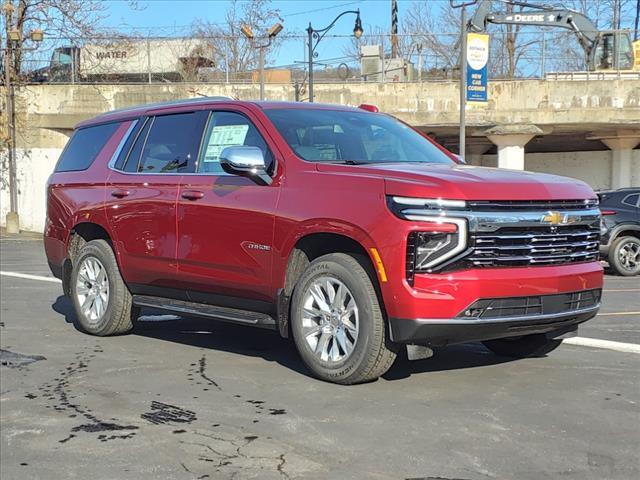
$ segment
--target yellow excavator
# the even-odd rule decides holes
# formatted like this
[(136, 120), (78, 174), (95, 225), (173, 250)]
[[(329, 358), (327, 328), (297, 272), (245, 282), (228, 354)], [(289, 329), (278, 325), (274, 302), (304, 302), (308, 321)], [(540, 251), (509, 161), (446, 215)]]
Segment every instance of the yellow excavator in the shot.
[[(528, 25), (547, 27), (556, 27), (568, 29), (574, 32), (586, 55), (586, 62), (588, 71), (607, 71), (611, 70), (634, 71), (640, 71), (640, 39), (632, 42), (630, 32), (626, 31), (600, 31), (590, 19), (580, 12), (548, 6), (534, 4), (524, 1), (510, 0), (481, 0), (468, 25), (469, 31), (478, 32), (485, 32), (488, 23), (499, 24)], [(496, 12), (492, 11), (494, 1), (506, 4), (525, 7), (520, 12)]]

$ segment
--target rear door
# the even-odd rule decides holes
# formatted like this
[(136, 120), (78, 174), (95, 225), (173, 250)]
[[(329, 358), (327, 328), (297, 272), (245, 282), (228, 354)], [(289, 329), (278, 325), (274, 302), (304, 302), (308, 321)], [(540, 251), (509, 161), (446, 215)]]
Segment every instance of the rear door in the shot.
[[(280, 188), (280, 172), (275, 174), (283, 165), (276, 166), (273, 147), (269, 145), (266, 132), (249, 110), (239, 110), (212, 111), (207, 124), (195, 173), (184, 174), (178, 201), (178, 242), (177, 255), (180, 282), (188, 287), (191, 299), (197, 301), (233, 305), (233, 299), (221, 297), (234, 297), (272, 302), (275, 296), (271, 289), (272, 248), (275, 210)], [(250, 179), (225, 173), (220, 166), (219, 154), (225, 147), (234, 145), (257, 146), (262, 150), (269, 164), (274, 181), (271, 185), (259, 185)]]
[(123, 276), (133, 290), (149, 293), (166, 294), (161, 289), (175, 287), (177, 267), (175, 262), (176, 244), (176, 204), (182, 174), (193, 170), (206, 117), (205, 112), (188, 112), (169, 115), (153, 116), (139, 120), (139, 124), (115, 164), (107, 183), (106, 200), (106, 213), (117, 244), (120, 265)]

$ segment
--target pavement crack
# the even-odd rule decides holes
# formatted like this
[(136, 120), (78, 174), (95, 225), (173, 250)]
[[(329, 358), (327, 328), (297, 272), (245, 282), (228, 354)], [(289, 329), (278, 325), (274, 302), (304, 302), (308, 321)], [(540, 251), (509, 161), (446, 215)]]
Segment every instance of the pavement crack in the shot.
[(284, 471), (284, 467), (286, 463), (285, 454), (282, 454), (279, 456), (280, 462), (277, 466), (277, 470), (280, 474), (282, 476), (287, 479), (290, 479), (290, 476)]
[(214, 386), (221, 391), (222, 389), (218, 384), (218, 383), (209, 377), (206, 372), (206, 357), (204, 354), (200, 359), (198, 363), (198, 372), (201, 378), (205, 380), (208, 384)]

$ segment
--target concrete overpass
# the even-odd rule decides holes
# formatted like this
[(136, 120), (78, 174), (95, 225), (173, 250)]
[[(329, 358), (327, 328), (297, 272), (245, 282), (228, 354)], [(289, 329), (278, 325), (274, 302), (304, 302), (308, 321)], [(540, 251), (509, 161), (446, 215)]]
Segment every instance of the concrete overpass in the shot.
[[(608, 79), (604, 80), (540, 80), (498, 81), (490, 83), (488, 105), (467, 107), (467, 161), (472, 164), (544, 171), (582, 178), (596, 188), (640, 186), (640, 79)], [(17, 90), (17, 148), (28, 156), (30, 168), (22, 172), (23, 185), (43, 183), (34, 177), (34, 169), (49, 174), (74, 125), (78, 122), (109, 110), (147, 103), (202, 96), (227, 96), (242, 99), (259, 98), (258, 85), (174, 84), (31, 85)], [(426, 83), (348, 84), (318, 84), (314, 88), (317, 102), (357, 105), (364, 103), (375, 104), (384, 112), (390, 113), (427, 132), (452, 150), (457, 150), (459, 95), (458, 82), (430, 82)], [(271, 100), (294, 100), (293, 85), (266, 84), (266, 97)]]
[[(489, 102), (486, 107), (469, 107), (467, 114), (469, 144), (468, 149), (470, 163), (477, 163), (479, 155), (497, 151), (497, 166), (524, 169), (524, 150), (531, 140), (537, 137), (537, 141), (526, 148), (527, 152), (574, 151), (590, 151), (610, 148), (614, 153), (612, 169), (612, 186), (629, 186), (631, 181), (632, 151), (640, 142), (640, 80), (547, 81), (543, 80), (490, 82)], [(60, 139), (50, 135), (50, 131), (67, 133), (80, 121), (112, 109), (128, 107), (133, 105), (189, 97), (222, 95), (242, 99), (257, 98), (259, 91), (256, 85), (176, 84), (100, 85), (51, 85), (29, 86), (20, 91), (17, 103), (18, 115), (25, 127), (18, 141), (18, 147), (61, 147)], [(436, 82), (438, 83), (336, 84), (317, 85), (315, 91), (319, 102), (357, 105), (363, 103), (370, 103), (432, 134), (450, 148), (457, 150), (459, 96), (457, 82)], [(266, 98), (274, 100), (294, 100), (292, 85), (266, 85)]]

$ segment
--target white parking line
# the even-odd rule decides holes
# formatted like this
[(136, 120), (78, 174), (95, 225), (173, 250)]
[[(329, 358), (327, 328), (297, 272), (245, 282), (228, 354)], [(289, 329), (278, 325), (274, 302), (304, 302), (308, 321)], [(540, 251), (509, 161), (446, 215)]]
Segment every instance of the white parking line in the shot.
[(606, 316), (633, 315), (640, 315), (640, 311), (635, 311), (637, 312), (611, 312), (607, 313), (601, 312), (598, 313), (598, 316)]
[(575, 337), (571, 338), (563, 339), (563, 344), (588, 347), (611, 350), (620, 352), (640, 354), (640, 344), (636, 344), (619, 342), (583, 337)]
[[(628, 353), (635, 353), (640, 354), (640, 344), (636, 344), (619, 342), (597, 339), (582, 337), (569, 338), (562, 340), (564, 344), (604, 349)], [(0, 271), (0, 275), (4, 276), (49, 282), (60, 283), (60, 280), (56, 278), (15, 272)], [(640, 312), (615, 312), (607, 314), (600, 313), (600, 315), (638, 315)], [(148, 317), (143, 319), (148, 321), (159, 320), (174, 320), (173, 316), (166, 316), (165, 319), (163, 315), (159, 318)]]
[(59, 279), (52, 277), (41, 276), (14, 272), (4, 271), (0, 271), (0, 275), (5, 276), (19, 278), (34, 280), (45, 281), (57, 283), (62, 283)]

